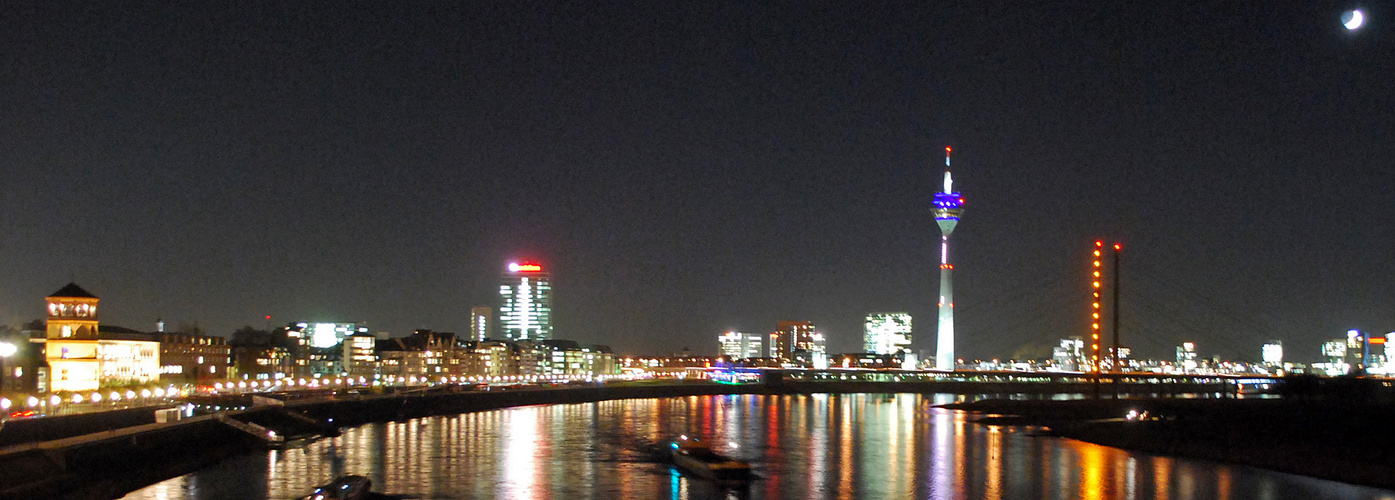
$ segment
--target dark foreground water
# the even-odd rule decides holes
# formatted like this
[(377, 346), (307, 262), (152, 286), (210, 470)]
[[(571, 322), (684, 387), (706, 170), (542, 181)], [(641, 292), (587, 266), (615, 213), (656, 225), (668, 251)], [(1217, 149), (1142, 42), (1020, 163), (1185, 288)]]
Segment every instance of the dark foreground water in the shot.
[[(292, 499), (341, 474), (360, 474), (371, 478), (376, 491), (413, 499), (489, 498), (588, 499), (672, 498), (1011, 499), (1394, 499), (1392, 492), (1235, 466), (1133, 453), (1065, 439), (1032, 436), (1028, 428), (974, 426), (961, 413), (930, 407), (955, 400), (954, 396), (856, 394), (792, 396), (715, 396), (526, 407), (345, 429), (344, 435), (298, 448), (241, 457), (131, 493), (126, 499)], [(659, 461), (666, 440), (683, 433), (697, 435), (754, 464), (761, 478), (743, 490), (724, 490), (674, 471)]]

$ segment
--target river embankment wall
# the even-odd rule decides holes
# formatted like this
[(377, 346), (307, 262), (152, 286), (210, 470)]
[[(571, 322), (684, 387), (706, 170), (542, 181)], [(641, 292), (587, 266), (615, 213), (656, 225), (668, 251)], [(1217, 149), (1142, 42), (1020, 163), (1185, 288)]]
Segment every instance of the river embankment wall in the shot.
[[(130, 491), (161, 480), (189, 473), (228, 457), (258, 449), (263, 443), (208, 416), (161, 424), (149, 424), (140, 410), (122, 414), (118, 420), (140, 424), (116, 429), (102, 423), (100, 414), (28, 421), (23, 425), (24, 435), (53, 438), (0, 448), (0, 499), (54, 498), (85, 499), (118, 498)], [(738, 394), (891, 393), (1030, 394), (1083, 393), (1094, 389), (1092, 384), (1046, 384), (1026, 382), (961, 382), (939, 381), (877, 382), (849, 381), (776, 381), (758, 384), (733, 385), (704, 382), (680, 382), (671, 384), (597, 385), (557, 388), (494, 387), (487, 391), (452, 392), (449, 388), (387, 395), (342, 393), (326, 399), (287, 402), (284, 406), (264, 407), (224, 414), (250, 421), (263, 421), (268, 412), (290, 411), (339, 428), (366, 424), (532, 405), (589, 403), (598, 401)], [(1167, 389), (1178, 392), (1215, 390), (1207, 386), (1176, 385)], [(98, 427), (99, 432), (76, 432)]]
[[(1305, 476), (1395, 490), (1395, 477), (1390, 474), (1395, 458), (1395, 435), (1387, 431), (1395, 404), (1384, 398), (1361, 400), (1333, 398), (1295, 399), (1221, 399), (1111, 399), (1060, 401), (1041, 400), (1029, 401), (984, 400), (946, 406), (989, 416), (975, 420), (981, 424), (1044, 426), (1056, 435), (1100, 445), (1147, 453), (1244, 465)], [(1123, 418), (1132, 410), (1138, 418)]]

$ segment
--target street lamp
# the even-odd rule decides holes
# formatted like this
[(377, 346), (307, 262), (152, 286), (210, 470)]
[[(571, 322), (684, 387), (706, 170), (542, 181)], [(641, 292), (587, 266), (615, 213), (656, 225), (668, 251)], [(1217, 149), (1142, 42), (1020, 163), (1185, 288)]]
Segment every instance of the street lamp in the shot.
[(0, 342), (0, 394), (5, 391), (9, 377), (5, 370), (5, 359), (15, 354), (18, 349), (16, 345), (8, 342)]

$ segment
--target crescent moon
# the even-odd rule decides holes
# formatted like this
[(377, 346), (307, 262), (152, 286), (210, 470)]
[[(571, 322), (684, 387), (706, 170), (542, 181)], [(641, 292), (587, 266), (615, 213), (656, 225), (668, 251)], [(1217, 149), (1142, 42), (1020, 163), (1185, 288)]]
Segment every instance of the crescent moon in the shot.
[(1347, 13), (1343, 16), (1343, 25), (1349, 30), (1355, 30), (1361, 27), (1364, 21), (1364, 14), (1359, 10), (1354, 10)]

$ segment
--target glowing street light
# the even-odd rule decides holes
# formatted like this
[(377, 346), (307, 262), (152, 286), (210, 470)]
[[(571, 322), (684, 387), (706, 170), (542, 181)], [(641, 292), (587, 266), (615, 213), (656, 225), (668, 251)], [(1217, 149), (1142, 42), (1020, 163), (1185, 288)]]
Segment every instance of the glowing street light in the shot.
[(4, 374), (5, 359), (17, 353), (18, 347), (10, 342), (0, 342), (0, 391), (5, 390), (5, 382), (8, 377)]

